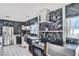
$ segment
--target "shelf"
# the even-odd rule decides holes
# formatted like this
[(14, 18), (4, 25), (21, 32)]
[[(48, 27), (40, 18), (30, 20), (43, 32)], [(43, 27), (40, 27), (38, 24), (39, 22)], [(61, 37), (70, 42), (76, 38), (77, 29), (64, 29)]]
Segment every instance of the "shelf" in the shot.
[(49, 21), (41, 21), (38, 23), (43, 23), (47, 22), (48, 23), (53, 23)]
[(49, 31), (39, 30), (39, 32), (63, 32), (63, 30), (51, 30)]
[(30, 30), (30, 26), (22, 26), (22, 30)]

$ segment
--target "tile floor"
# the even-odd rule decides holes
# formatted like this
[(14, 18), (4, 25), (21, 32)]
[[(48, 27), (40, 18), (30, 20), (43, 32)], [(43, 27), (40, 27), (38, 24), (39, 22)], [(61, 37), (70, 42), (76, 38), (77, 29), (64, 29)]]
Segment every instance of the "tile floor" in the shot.
[[(23, 46), (17, 45), (11, 45), (9, 46), (4, 46), (2, 50), (3, 50), (3, 56), (31, 56), (33, 55), (29, 52), (27, 47), (25, 48), (21, 47)], [(2, 52), (1, 50), (0, 53)]]

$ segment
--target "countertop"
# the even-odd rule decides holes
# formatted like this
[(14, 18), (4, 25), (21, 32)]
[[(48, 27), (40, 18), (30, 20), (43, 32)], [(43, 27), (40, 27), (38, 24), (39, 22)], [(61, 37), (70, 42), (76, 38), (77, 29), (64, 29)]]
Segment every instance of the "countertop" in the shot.
[(75, 56), (75, 51), (64, 47), (62, 46), (60, 46), (48, 43), (48, 55), (53, 56)]

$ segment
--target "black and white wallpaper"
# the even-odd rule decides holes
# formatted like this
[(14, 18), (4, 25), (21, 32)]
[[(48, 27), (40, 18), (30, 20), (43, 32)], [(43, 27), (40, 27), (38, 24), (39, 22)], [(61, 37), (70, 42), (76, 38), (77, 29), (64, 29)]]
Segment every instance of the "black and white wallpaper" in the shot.
[(79, 3), (74, 3), (67, 5), (65, 8), (66, 12), (64, 13), (66, 13), (66, 17), (71, 17), (78, 16), (79, 14)]
[(21, 34), (22, 29), (22, 25), (25, 24), (23, 22), (11, 21), (2, 19), (1, 21), (0, 19), (0, 36), (2, 36), (2, 27), (5, 26), (14, 27), (14, 35), (18, 35)]
[[(48, 22), (43, 22), (39, 24), (39, 30), (47, 31), (47, 32), (41, 32), (39, 34), (41, 39), (42, 39), (43, 37), (47, 37), (48, 38), (48, 41), (49, 43), (56, 44), (56, 45), (59, 45), (62, 46), (63, 45), (63, 32), (54, 32), (54, 31), (59, 31), (62, 30), (63, 31), (63, 24), (62, 24), (63, 23), (63, 20), (62, 20), (62, 8), (52, 11), (49, 13), (49, 21)], [(51, 31), (51, 32), (50, 31)], [(52, 32), (53, 31), (53, 32)]]
[[(34, 24), (38, 22), (38, 17), (39, 16), (35, 17), (34, 18), (29, 20), (25, 22), (25, 26), (29, 26)], [(26, 30), (26, 34), (31, 35), (30, 30)]]
[(53, 25), (51, 26), (52, 28), (50, 29), (55, 30), (62, 30), (62, 8), (58, 9), (54, 11), (51, 11), (49, 14), (49, 21), (53, 23), (50, 23)]
[(39, 26), (39, 30), (46, 30), (47, 27), (49, 31), (50, 29), (50, 23), (46, 22), (42, 22), (44, 23), (40, 23)]
[(46, 37), (48, 40), (47, 40), (49, 43), (58, 45), (62, 46), (63, 44), (63, 35), (62, 37), (63, 33), (61, 32), (40, 32), (39, 34), (42, 41), (42, 38)]
[(27, 27), (28, 26), (29, 26), (38, 22), (38, 17), (34, 17), (34, 18), (29, 20), (25, 22)]
[(52, 10), (49, 14), (49, 21), (47, 22), (40, 23), (39, 29), (41, 30), (45, 30), (47, 28), (49, 30), (62, 30), (63, 26), (62, 25), (63, 21), (62, 23), (62, 9), (60, 7), (60, 9), (53, 11)]

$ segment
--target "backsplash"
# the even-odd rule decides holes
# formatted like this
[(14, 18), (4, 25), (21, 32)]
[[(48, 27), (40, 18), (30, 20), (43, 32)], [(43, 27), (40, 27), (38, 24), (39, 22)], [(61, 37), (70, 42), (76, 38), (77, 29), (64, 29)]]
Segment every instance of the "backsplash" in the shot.
[(63, 44), (63, 35), (62, 37), (63, 33), (61, 32), (40, 32), (39, 34), (41, 39), (44, 40), (41, 38), (45, 38), (45, 37), (49, 40), (46, 40), (50, 43), (62, 46)]

